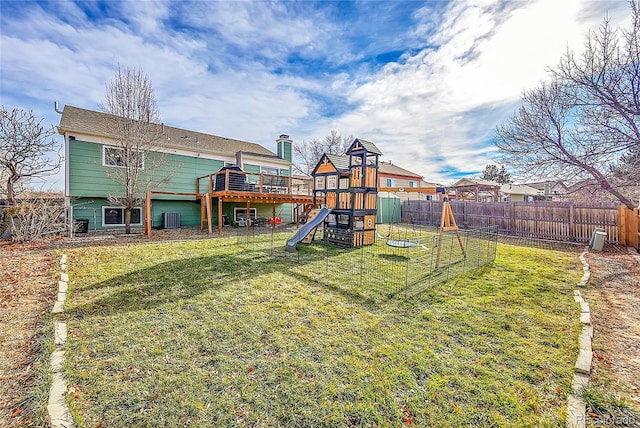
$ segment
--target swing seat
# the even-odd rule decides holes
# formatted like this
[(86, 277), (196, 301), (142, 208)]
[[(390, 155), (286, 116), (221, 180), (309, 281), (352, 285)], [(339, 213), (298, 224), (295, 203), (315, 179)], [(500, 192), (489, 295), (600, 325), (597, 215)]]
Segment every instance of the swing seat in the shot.
[(411, 240), (387, 240), (386, 243), (389, 246), (399, 248), (407, 248), (416, 247), (421, 245), (419, 242)]

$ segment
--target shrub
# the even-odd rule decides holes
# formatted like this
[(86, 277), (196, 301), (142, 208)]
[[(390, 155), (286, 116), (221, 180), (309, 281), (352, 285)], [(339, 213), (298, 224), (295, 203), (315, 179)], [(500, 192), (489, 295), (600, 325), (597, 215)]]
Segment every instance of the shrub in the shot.
[(60, 235), (66, 233), (65, 208), (57, 201), (53, 201), (45, 199), (36, 199), (31, 201), (19, 203), (5, 210), (5, 219), (4, 223), (11, 228), (11, 239), (16, 242), (25, 242), (32, 241), (45, 236)]

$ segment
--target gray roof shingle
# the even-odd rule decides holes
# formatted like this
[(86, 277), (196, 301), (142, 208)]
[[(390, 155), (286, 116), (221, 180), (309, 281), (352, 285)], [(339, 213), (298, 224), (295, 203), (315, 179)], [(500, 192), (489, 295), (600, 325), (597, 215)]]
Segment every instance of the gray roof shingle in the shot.
[[(204, 152), (234, 156), (237, 151), (248, 152), (254, 155), (269, 157), (278, 157), (275, 153), (258, 144), (182, 129), (161, 124), (157, 124), (158, 128), (163, 127), (165, 136), (169, 138), (162, 145), (168, 147), (191, 151)], [(93, 111), (65, 105), (58, 129), (61, 134), (77, 132), (92, 135), (113, 138), (114, 134), (110, 131), (109, 122), (110, 115), (105, 113)]]
[(330, 154), (326, 154), (327, 157), (339, 171), (348, 171), (349, 169), (349, 156), (341, 155)]
[(367, 152), (379, 155), (382, 155), (382, 153), (377, 147), (374, 143), (358, 138), (357, 137), (354, 141), (354, 144), (356, 140), (357, 141), (367, 150)]

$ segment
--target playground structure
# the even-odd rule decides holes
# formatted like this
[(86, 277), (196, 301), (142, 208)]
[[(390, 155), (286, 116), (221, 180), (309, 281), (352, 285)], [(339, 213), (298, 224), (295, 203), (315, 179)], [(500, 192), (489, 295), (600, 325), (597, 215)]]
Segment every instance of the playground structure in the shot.
[(374, 244), (376, 237), (376, 208), (378, 189), (378, 169), (379, 157), (382, 153), (373, 143), (356, 138), (343, 156), (323, 155), (312, 174), (314, 181), (314, 205), (318, 205), (323, 199), (325, 207), (332, 212), (326, 216), (324, 224), (323, 242), (336, 246), (346, 248), (354, 248)]
[[(323, 225), (322, 242), (331, 245), (342, 248), (356, 248), (375, 244), (377, 236), (389, 238), (392, 230), (385, 237), (376, 232), (377, 200), (378, 192), (406, 192), (428, 194), (445, 193), (445, 189), (440, 187), (416, 188), (378, 188), (378, 171), (380, 150), (371, 142), (356, 138), (343, 156), (324, 154), (317, 164), (312, 174), (314, 180), (313, 205), (317, 207), (324, 201), (324, 207), (314, 209), (310, 212), (307, 222), (294, 236), (287, 240), (286, 247), (289, 252), (296, 251), (298, 243), (311, 244), (314, 240), (319, 227)], [(465, 256), (465, 251), (452, 210), (445, 197), (438, 239), (442, 239), (445, 232), (455, 232), (463, 257)], [(414, 240), (392, 237), (385, 242), (388, 246), (401, 248), (415, 247), (421, 244)], [(440, 263), (440, 248), (438, 250), (435, 262), (437, 268)]]

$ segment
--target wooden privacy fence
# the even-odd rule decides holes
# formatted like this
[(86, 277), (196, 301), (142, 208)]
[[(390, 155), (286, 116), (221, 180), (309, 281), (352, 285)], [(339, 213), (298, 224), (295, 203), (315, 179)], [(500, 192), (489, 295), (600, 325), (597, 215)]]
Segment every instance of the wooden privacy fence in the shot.
[[(514, 202), (509, 203), (489, 202), (449, 201), (453, 212), (459, 226), (463, 228), (476, 228), (497, 225), (499, 233), (516, 236), (540, 239), (576, 242), (589, 242), (595, 229), (600, 228), (607, 232), (607, 242), (638, 247), (638, 211), (610, 204), (564, 202), (538, 202), (534, 203)], [(402, 222), (437, 226), (441, 221), (442, 201), (424, 201), (408, 200), (402, 204)]]
[(640, 222), (640, 215), (638, 207), (632, 210), (624, 206), (619, 206), (619, 216), (620, 222), (619, 226), (620, 232), (620, 244), (631, 246), (635, 248), (639, 248)]

